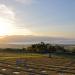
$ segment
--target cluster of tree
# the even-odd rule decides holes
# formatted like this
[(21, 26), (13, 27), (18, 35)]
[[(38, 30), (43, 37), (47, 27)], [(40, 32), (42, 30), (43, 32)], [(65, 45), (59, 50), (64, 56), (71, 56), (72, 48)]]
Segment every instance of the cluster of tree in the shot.
[(56, 45), (46, 44), (43, 42), (42, 42), (38, 44), (34, 44), (27, 48), (28, 51), (34, 53), (48, 53), (61, 52), (66, 52), (66, 49), (62, 46)]
[(65, 49), (64, 46), (57, 45), (47, 44), (43, 42), (36, 44), (32, 44), (30, 47), (26, 48), (18, 49), (8, 48), (4, 49), (0, 49), (0, 53), (2, 50), (2, 52), (6, 52), (19, 53), (39, 53), (44, 54), (49, 53), (51, 56), (51, 53), (58, 53), (62, 54), (60, 53), (65, 54), (75, 54), (75, 49), (72, 51), (71, 52)]
[(27, 50), (31, 53), (39, 53), (44, 54), (48, 53), (50, 58), (51, 57), (52, 57), (53, 54), (57, 54), (70, 55), (75, 55), (75, 49), (74, 49), (71, 51), (70, 51), (66, 49), (65, 49), (63, 45), (58, 45), (46, 44), (43, 42), (42, 42), (38, 44), (34, 44), (27, 48)]

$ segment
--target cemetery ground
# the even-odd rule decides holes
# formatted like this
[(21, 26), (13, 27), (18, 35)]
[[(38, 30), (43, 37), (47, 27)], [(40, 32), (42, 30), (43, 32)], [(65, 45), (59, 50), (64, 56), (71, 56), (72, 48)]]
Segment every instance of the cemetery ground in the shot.
[(72, 59), (67, 57), (61, 56), (53, 56), (50, 58), (49, 59), (48, 55), (40, 54), (33, 54), (29, 53), (27, 54), (23, 54), (19, 53), (21, 54), (17, 53), (0, 53), (0, 75), (75, 75), (75, 60), (73, 57)]

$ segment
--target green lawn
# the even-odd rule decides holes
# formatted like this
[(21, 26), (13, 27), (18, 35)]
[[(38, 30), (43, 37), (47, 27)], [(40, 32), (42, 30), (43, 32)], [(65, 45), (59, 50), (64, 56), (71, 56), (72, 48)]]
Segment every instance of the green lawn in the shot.
[(33, 58), (40, 57), (49, 57), (47, 55), (43, 54), (39, 54), (27, 53), (0, 53), (0, 60), (5, 59), (18, 58), (24, 58), (35, 57)]

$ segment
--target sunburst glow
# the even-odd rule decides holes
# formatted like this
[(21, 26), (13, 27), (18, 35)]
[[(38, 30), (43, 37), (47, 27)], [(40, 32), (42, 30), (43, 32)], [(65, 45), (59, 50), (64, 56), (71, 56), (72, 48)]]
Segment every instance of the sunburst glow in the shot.
[(18, 22), (15, 20), (17, 20), (15, 16), (15, 12), (10, 8), (7, 6), (3, 4), (0, 4), (0, 36), (11, 35), (31, 35), (32, 34), (32, 30), (31, 32), (30, 30), (26, 28), (23, 28), (19, 27), (18, 29)]
[(0, 36), (11, 35), (29, 35), (33, 34), (30, 30), (23, 28), (25, 29), (16, 28), (14, 22), (12, 20), (4, 19), (5, 18), (0, 18)]
[(11, 21), (3, 18), (0, 18), (0, 36), (9, 35), (11, 34), (13, 30), (11, 29), (13, 29), (13, 25)]

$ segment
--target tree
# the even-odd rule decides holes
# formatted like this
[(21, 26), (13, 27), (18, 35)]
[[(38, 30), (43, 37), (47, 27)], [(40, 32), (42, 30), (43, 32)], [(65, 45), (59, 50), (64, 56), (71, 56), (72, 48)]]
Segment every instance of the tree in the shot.
[(63, 46), (56, 45), (55, 48), (57, 53), (65, 53), (66, 50), (65, 49)]
[(51, 45), (49, 47), (49, 58), (53, 57), (52, 56), (52, 53), (55, 52), (55, 47)]

